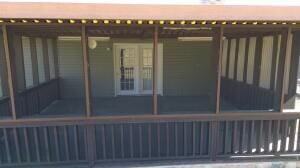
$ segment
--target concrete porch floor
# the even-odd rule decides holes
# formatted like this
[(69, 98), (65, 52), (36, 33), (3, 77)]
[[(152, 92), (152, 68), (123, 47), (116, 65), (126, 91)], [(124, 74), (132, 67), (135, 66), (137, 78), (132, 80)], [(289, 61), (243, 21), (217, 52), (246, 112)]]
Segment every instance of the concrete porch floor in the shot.
[[(119, 97), (103, 98), (92, 98), (92, 107), (95, 115), (135, 115), (152, 114), (152, 96), (117, 96)], [(189, 114), (202, 113), (213, 113), (213, 104), (209, 96), (159, 96), (158, 99), (158, 109), (160, 114), (180, 114), (185, 113)], [(45, 116), (54, 115), (59, 115), (63, 114), (68, 116), (69, 115), (84, 115), (85, 108), (85, 104), (84, 99), (62, 99), (54, 102), (42, 111), (40, 114)], [(223, 110), (237, 110), (234, 106), (229, 103), (225, 101), (221, 101), (221, 106)]]

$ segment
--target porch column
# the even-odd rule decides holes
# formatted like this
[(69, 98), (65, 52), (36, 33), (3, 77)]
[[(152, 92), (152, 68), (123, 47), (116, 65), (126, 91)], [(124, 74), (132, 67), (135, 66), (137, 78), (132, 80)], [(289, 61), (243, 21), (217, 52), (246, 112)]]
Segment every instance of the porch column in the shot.
[(89, 60), (87, 44), (86, 27), (84, 26), (82, 26), (81, 37), (82, 45), (83, 59), (84, 77), (85, 95), (86, 109), (86, 113), (87, 117), (91, 117), (92, 108), (91, 105), (91, 97), (90, 72)]
[(221, 28), (217, 29), (216, 33), (214, 37), (215, 58), (217, 63), (216, 71), (217, 75), (216, 84), (216, 91), (215, 98), (212, 100), (215, 101), (215, 110), (216, 114), (219, 114), (220, 112), (220, 98), (221, 82), (222, 58), (223, 40), (223, 27), (219, 27)]
[(2, 25), (2, 29), (4, 45), (5, 59), (6, 61), (7, 73), (8, 87), (9, 91), (10, 101), (12, 116), (13, 119), (16, 120), (16, 109), (15, 92), (15, 86), (13, 82), (14, 77), (13, 79), (12, 66), (12, 62), (9, 50), (8, 41), (7, 27), (6, 25)]
[(158, 26), (155, 26), (154, 30), (153, 43), (153, 51), (152, 68), (152, 82), (153, 100), (153, 114), (156, 115), (158, 114), (158, 108), (157, 110), (158, 105), (157, 98), (157, 75), (158, 53)]
[(284, 80), (286, 75), (285, 70), (287, 65), (288, 51), (288, 43), (292, 37), (291, 31), (291, 27), (287, 27), (282, 33), (280, 49), (279, 61), (278, 66), (278, 76), (276, 85), (275, 105), (275, 110), (279, 111), (281, 113), (283, 112), (284, 106), (284, 101), (285, 95), (284, 90), (285, 86), (285, 82)]

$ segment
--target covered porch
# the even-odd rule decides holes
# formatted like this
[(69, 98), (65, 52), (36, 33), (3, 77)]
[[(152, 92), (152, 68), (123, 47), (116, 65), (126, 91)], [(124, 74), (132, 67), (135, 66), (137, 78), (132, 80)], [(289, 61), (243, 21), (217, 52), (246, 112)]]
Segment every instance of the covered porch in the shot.
[[(269, 156), (298, 155), (300, 150), (299, 131), (299, 100), (297, 90), (299, 59), (299, 22), (276, 16), (266, 21), (260, 19), (253, 21), (250, 17), (227, 20), (220, 16), (203, 19), (186, 16), (175, 19), (169, 18), (147, 17), (143, 19), (126, 16), (118, 18), (109, 15), (106, 20), (104, 16), (92, 18), (78, 17), (73, 19), (69, 17), (56, 18), (48, 16), (42, 19), (35, 17), (0, 17), (1, 32), (0, 39), (0, 74), (1, 80), (0, 113), (0, 162), (4, 165), (46, 163), (88, 162), (92, 165), (96, 162), (126, 160), (192, 158), (216, 160), (220, 158)], [(173, 6), (166, 8), (170, 16), (176, 9), (184, 13), (197, 13), (207, 8), (200, 7), (196, 12), (191, 6), (183, 10)], [(115, 10), (104, 14), (118, 13), (119, 7), (108, 6)], [(167, 12), (160, 8), (160, 14)], [(139, 9), (144, 15), (150, 16)], [(287, 12), (281, 14), (287, 17)]]
[[(298, 64), (299, 60), (297, 47), (299, 38), (296, 30), (290, 31), (288, 35), (284, 28), (252, 28), (244, 27), (238, 28), (230, 27), (222, 29), (222, 37), (219, 28), (209, 26), (204, 23), (198, 26), (187, 25), (183, 21), (179, 27), (166, 22), (164, 26), (154, 27), (148, 24), (138, 28), (138, 21), (132, 23), (128, 20), (123, 22), (130, 26), (106, 25), (100, 26), (92, 25), (84, 27), (76, 26), (8, 26), (7, 28), (11, 53), (13, 61), (16, 89), (16, 116), (21, 118), (40, 117), (48, 117), (85, 116), (88, 110), (88, 115), (101, 116), (167, 114), (214, 114), (216, 109), (217, 94), (219, 103), (218, 107), (220, 112), (259, 112), (257, 113), (279, 111), (280, 91), (283, 79), (282, 72), (282, 55), (287, 54), (287, 65), (284, 71), (287, 75), (284, 91), (285, 96), (284, 105), (284, 111), (296, 112), (298, 108), (297, 85)], [(10, 114), (8, 105), (9, 99), (4, 99), (1, 107), (7, 111), (1, 114)], [(220, 74), (217, 70), (219, 54), (222, 56)], [(7, 86), (4, 79), (2, 91), (7, 94)], [(217, 82), (221, 82), (219, 92)], [(218, 42), (222, 41), (222, 49)], [(289, 40), (285, 44), (283, 40)], [(218, 81), (218, 75), (222, 75)]]

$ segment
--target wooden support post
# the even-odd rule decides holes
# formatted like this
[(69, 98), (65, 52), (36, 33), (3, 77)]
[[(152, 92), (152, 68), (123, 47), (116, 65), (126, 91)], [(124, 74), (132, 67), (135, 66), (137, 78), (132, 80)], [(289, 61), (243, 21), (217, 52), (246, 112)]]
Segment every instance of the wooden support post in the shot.
[(156, 115), (158, 114), (158, 110), (157, 93), (157, 79), (158, 57), (158, 28), (156, 25), (154, 29), (153, 44), (153, 52), (152, 69), (152, 82), (153, 100), (153, 114)]
[(220, 28), (215, 36), (215, 45), (216, 53), (215, 51), (217, 61), (217, 65), (216, 72), (217, 73), (216, 86), (215, 104), (215, 110), (216, 114), (219, 114), (220, 112), (220, 99), (221, 93), (220, 95), (221, 89), (221, 80), (222, 62), (222, 58), (223, 40), (223, 27), (220, 27)]
[(15, 87), (13, 79), (12, 66), (11, 56), (10, 55), (8, 43), (8, 38), (7, 27), (6, 25), (2, 25), (2, 30), (4, 43), (4, 47), (7, 71), (8, 81), (8, 87), (9, 91), (10, 101), (12, 116), (12, 117), (15, 121), (17, 117), (16, 113), (16, 109), (15, 92)]
[(284, 94), (285, 82), (285, 77), (286, 73), (285, 71), (287, 64), (288, 47), (291, 36), (291, 27), (289, 27), (283, 31), (281, 38), (280, 53), (279, 58), (277, 78), (275, 102), (275, 111), (283, 112), (284, 104), (285, 92)]
[(92, 113), (91, 99), (91, 95), (90, 78), (90, 73), (89, 60), (87, 44), (88, 43), (88, 39), (86, 35), (86, 27), (84, 26), (82, 26), (81, 37), (82, 44), (83, 60), (84, 73), (85, 93), (86, 111), (87, 118), (92, 116), (91, 111)]

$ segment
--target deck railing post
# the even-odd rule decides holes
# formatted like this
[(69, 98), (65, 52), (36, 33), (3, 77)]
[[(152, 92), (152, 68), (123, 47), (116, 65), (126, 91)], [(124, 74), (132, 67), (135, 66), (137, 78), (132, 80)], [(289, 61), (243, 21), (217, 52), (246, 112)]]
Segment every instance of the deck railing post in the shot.
[(89, 163), (89, 167), (93, 167), (94, 163), (95, 165), (96, 155), (96, 141), (95, 132), (96, 134), (95, 129), (95, 125), (86, 125), (86, 132), (85, 137), (86, 135), (85, 139), (86, 143), (86, 159), (87, 159)]
[(89, 58), (87, 44), (88, 39), (86, 31), (86, 27), (84, 26), (82, 26), (81, 33), (82, 50), (83, 54), (83, 59), (84, 77), (85, 95), (86, 111), (86, 115), (87, 117), (91, 117), (92, 116), (91, 95), (90, 75), (90, 73)]
[(215, 110), (216, 114), (219, 114), (220, 112), (220, 108), (221, 84), (221, 78), (222, 62), (222, 58), (223, 40), (223, 27), (220, 27), (217, 32), (217, 34), (213, 37), (215, 37), (214, 40), (216, 52), (215, 51), (216, 56), (217, 64), (216, 74), (217, 72), (216, 87), (216, 92), (215, 99), (212, 100), (215, 101)]
[(219, 121), (212, 121), (210, 122), (209, 133), (209, 153), (210, 159), (214, 161), (215, 160), (216, 160), (218, 152), (218, 142), (219, 126)]
[(158, 53), (158, 28), (156, 25), (154, 29), (153, 44), (153, 52), (152, 69), (152, 82), (153, 100), (153, 114), (156, 115), (158, 114), (158, 105), (157, 98), (158, 100), (157, 91), (157, 75)]
[(5, 59), (6, 61), (8, 85), (10, 100), (11, 109), (12, 115), (12, 117), (15, 121), (17, 117), (16, 112), (16, 108), (15, 93), (15, 89), (13, 73), (12, 66), (12, 62), (10, 53), (9, 48), (8, 38), (7, 27), (6, 25), (2, 25), (2, 29), (4, 45)]

